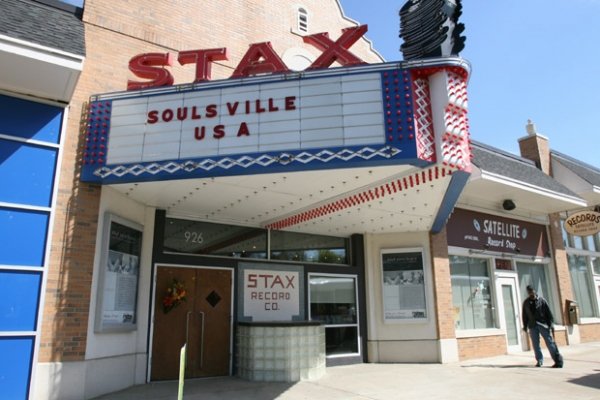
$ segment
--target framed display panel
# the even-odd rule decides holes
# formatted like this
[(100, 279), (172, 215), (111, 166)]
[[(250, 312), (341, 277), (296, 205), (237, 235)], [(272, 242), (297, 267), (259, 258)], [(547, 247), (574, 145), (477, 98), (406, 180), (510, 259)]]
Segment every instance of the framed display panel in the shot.
[(425, 288), (426, 278), (426, 271), (423, 264), (424, 256), (422, 248), (406, 248), (402, 249), (385, 249), (381, 251), (383, 314), (385, 322), (424, 321), (428, 319)]
[(129, 332), (137, 329), (137, 314), (136, 310), (143, 226), (110, 213), (106, 213), (104, 220), (98, 286), (98, 296), (96, 308), (95, 329), (96, 333), (119, 332)]

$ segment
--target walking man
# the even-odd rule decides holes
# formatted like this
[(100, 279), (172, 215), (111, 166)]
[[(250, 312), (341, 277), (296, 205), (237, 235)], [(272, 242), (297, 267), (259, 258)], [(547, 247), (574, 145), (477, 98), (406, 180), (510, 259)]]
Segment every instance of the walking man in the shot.
[(553, 328), (554, 318), (546, 300), (538, 295), (532, 286), (528, 284), (527, 288), (528, 298), (524, 301), (522, 313), (523, 330), (529, 333), (537, 362), (535, 367), (541, 367), (543, 364), (543, 354), (540, 347), (540, 335), (542, 336), (551, 355), (554, 362), (553, 368), (563, 368), (563, 361), (553, 337)]

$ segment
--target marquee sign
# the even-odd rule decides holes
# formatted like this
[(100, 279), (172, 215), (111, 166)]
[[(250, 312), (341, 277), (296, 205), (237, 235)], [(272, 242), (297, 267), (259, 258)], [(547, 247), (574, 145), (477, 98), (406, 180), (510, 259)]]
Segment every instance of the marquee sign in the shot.
[[(365, 65), (350, 57), (347, 48), (365, 32), (358, 30), (346, 30), (335, 43), (323, 34), (312, 35), (323, 51), (321, 65), (326, 66), (340, 57), (345, 67), (297, 72), (274, 70), (277, 74), (248, 77), (251, 67), (238, 66), (244, 73), (231, 79), (208, 81), (211, 57), (196, 56), (201, 78), (197, 83), (94, 96), (90, 103), (81, 180), (104, 184), (294, 171), (313, 169), (361, 167), (379, 165), (408, 164), (423, 167), (437, 162), (469, 173), (470, 155), (468, 135), (466, 85), (468, 65), (460, 58), (421, 62), (416, 66), (398, 63)], [(244, 58), (254, 66), (278, 56), (266, 50), (269, 46), (253, 46)]]

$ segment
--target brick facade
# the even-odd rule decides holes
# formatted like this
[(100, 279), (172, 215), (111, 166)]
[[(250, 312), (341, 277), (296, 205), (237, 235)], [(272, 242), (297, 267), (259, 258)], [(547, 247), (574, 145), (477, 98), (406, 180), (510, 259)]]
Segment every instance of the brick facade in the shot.
[(580, 338), (582, 343), (596, 341), (600, 341), (600, 324), (587, 324), (585, 325), (579, 325)]
[(553, 214), (549, 216), (550, 223), (549, 228), (548, 227), (551, 246), (553, 253), (557, 285), (559, 290), (559, 303), (562, 315), (562, 323), (566, 324), (568, 320), (568, 310), (566, 306), (566, 300), (575, 298), (571, 286), (571, 279), (568, 264), (567, 254), (563, 242), (560, 224), (560, 214)]
[[(519, 139), (519, 144), (521, 156), (527, 159), (534, 161), (539, 169), (551, 176), (550, 148), (548, 139), (543, 136), (537, 135), (526, 137)], [(533, 127), (533, 132), (535, 132), (535, 127)]]
[(468, 338), (462, 338), (458, 339), (459, 359), (462, 361), (470, 359), (479, 358), (490, 357), (507, 354), (507, 347), (505, 335), (499, 335), (497, 336), (488, 336)]
[[(84, 13), (86, 57), (83, 70), (70, 106), (63, 155), (47, 285), (45, 296), (39, 358), (39, 362), (84, 360), (85, 353), (97, 233), (100, 187), (79, 182), (79, 159), (84, 145), (82, 120), (90, 94), (125, 90), (128, 79), (138, 80), (128, 71), (128, 62), (133, 55), (149, 52), (175, 52), (185, 50), (220, 47), (227, 47), (230, 60), (217, 63), (212, 69), (212, 79), (228, 78), (251, 43), (271, 41), (276, 52), (280, 55), (289, 48), (300, 47), (317, 56), (321, 53), (315, 48), (304, 44), (301, 37), (290, 32), (295, 23), (295, 5), (301, 4), (309, 11), (309, 33), (330, 32), (330, 37), (335, 40), (343, 28), (355, 25), (342, 17), (337, 1), (306, 0), (300, 3), (293, 1), (268, 2), (264, 0), (204, 2), (180, 0), (175, 8), (172, 2), (137, 0), (117, 3), (107, 0), (86, 0)], [(365, 40), (360, 40), (350, 50), (368, 62), (373, 63), (382, 61)], [(182, 66), (176, 65), (171, 69), (176, 84), (193, 82), (194, 68), (190, 65)]]
[(433, 268), (433, 275), (435, 299), (435, 304), (438, 339), (444, 339), (455, 338), (454, 315), (453, 308), (450, 267), (448, 255), (448, 245), (445, 227), (440, 233), (430, 235), (430, 240)]

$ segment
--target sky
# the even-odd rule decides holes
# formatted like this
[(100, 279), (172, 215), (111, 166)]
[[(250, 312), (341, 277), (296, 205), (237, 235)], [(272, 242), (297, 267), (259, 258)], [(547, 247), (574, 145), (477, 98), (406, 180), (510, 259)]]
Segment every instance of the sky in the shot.
[[(471, 63), (472, 70), (468, 87), (470, 131), (472, 139), (518, 155), (518, 139), (526, 135), (525, 126), (529, 118), (535, 123), (538, 132), (548, 138), (552, 149), (571, 156), (600, 169), (600, 0), (463, 0), (463, 14), (459, 20), (465, 24), (466, 47), (459, 55)], [(366, 36), (387, 61), (401, 61), (398, 12), (405, 0), (340, 0), (346, 16), (370, 27)]]

